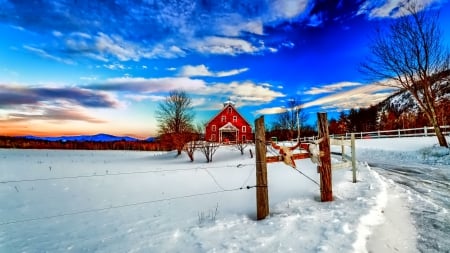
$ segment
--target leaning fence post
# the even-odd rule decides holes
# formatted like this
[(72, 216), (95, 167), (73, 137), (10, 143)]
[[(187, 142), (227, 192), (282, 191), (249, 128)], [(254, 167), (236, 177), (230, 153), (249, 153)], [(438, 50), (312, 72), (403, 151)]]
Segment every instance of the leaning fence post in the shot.
[(268, 189), (267, 172), (266, 153), (265, 134), (264, 119), (264, 115), (255, 120), (255, 138), (256, 172), (256, 189), (257, 211), (257, 220), (261, 220), (268, 216), (269, 212)]

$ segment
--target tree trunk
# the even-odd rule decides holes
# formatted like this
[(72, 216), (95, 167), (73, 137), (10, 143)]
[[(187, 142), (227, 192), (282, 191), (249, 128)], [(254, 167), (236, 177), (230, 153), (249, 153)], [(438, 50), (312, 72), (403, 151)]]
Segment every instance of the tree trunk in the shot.
[(432, 125), (435, 131), (436, 136), (438, 140), (440, 146), (444, 147), (448, 147), (448, 144), (444, 135), (443, 135), (438, 122), (435, 110), (435, 106), (433, 102), (431, 100), (421, 101), (417, 92), (413, 92), (413, 90), (409, 89), (409, 91), (413, 96), (418, 104), (420, 109), (424, 112), (427, 117), (429, 121)]
[(435, 131), (436, 135), (437, 138), (440, 146), (445, 147), (449, 147), (446, 139), (442, 132), (440, 127), (437, 121), (436, 117), (434, 117), (431, 121), (433, 127)]
[(429, 106), (431, 107), (423, 108), (422, 109), (425, 113), (425, 114), (432, 125), (435, 131), (436, 136), (438, 140), (440, 146), (444, 147), (448, 147), (448, 144), (445, 137), (442, 133), (442, 131), (439, 125), (439, 123), (437, 119), (436, 113), (433, 106)]

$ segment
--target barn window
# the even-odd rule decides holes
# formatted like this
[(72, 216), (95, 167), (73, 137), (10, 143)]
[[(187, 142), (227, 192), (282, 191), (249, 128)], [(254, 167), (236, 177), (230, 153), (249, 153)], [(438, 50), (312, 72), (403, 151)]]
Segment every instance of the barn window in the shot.
[(237, 122), (237, 116), (233, 116), (233, 121), (234, 123)]
[(242, 135), (242, 142), (246, 142), (246, 135)]
[(245, 133), (246, 131), (246, 126), (242, 126), (242, 132)]
[(211, 135), (211, 140), (209, 141), (216, 141), (216, 135), (214, 134)]
[(226, 116), (222, 116), (221, 118), (221, 122), (226, 122)]
[(232, 108), (230, 107), (228, 107), (228, 113), (231, 114), (232, 112)]
[(215, 132), (216, 130), (216, 125), (212, 125), (212, 132)]

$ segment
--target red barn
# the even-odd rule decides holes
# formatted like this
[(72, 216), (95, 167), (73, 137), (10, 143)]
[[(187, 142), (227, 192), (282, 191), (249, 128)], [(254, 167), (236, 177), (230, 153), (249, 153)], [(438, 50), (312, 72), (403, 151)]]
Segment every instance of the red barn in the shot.
[(205, 133), (205, 140), (209, 141), (220, 142), (244, 142), (251, 141), (253, 138), (252, 130), (250, 125), (240, 114), (236, 109), (233, 102), (228, 101), (224, 103), (224, 108), (206, 124)]

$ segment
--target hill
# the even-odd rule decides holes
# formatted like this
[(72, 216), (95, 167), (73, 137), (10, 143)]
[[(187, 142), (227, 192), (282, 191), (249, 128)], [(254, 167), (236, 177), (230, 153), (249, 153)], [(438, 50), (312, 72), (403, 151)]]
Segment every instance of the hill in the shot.
[(139, 139), (127, 136), (117, 136), (101, 133), (100, 134), (92, 135), (84, 135), (70, 136), (48, 137), (39, 137), (30, 135), (28, 136), (19, 136), (21, 137), (32, 140), (58, 141), (67, 142), (65, 141), (87, 142), (106, 142), (127, 141), (139, 141)]
[[(411, 93), (406, 90), (400, 90), (387, 98), (383, 101), (379, 103), (378, 107), (380, 112), (393, 111), (400, 114), (406, 112), (419, 113), (420, 111), (419, 106), (414, 98)], [(450, 80), (449, 82), (450, 75), (450, 71), (444, 72), (443, 73), (448, 75), (448, 79), (436, 84), (440, 86), (438, 90), (439, 91), (436, 95), (438, 103), (438, 107), (443, 101), (450, 101)]]

